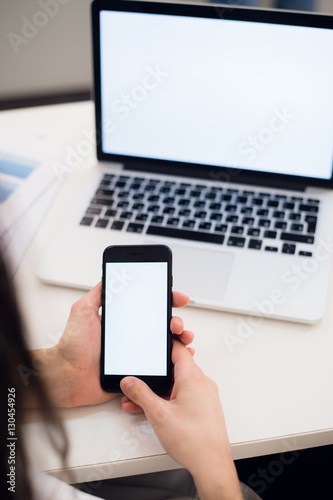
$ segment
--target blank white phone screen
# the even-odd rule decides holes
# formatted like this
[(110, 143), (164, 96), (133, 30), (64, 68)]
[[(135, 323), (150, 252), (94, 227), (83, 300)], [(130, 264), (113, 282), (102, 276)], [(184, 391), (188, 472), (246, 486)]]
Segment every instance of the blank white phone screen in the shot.
[(109, 375), (134, 375), (165, 376), (167, 372), (167, 283), (168, 272), (166, 262), (128, 262), (124, 263), (106, 263), (105, 290), (105, 355), (104, 374)]

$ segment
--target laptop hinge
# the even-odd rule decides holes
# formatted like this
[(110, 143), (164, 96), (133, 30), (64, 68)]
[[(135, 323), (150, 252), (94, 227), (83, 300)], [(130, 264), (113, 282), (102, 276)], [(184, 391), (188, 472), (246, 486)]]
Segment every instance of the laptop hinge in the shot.
[(153, 162), (143, 162), (131, 161), (123, 164), (124, 170), (151, 172), (156, 174), (173, 175), (202, 179), (219, 182), (225, 184), (238, 184), (267, 187), (272, 188), (304, 192), (308, 186), (293, 179), (286, 180), (285, 176), (265, 175), (256, 175), (254, 179), (240, 169), (216, 169), (212, 170), (206, 167), (202, 168), (198, 167), (194, 168), (192, 166), (166, 165), (157, 164)]

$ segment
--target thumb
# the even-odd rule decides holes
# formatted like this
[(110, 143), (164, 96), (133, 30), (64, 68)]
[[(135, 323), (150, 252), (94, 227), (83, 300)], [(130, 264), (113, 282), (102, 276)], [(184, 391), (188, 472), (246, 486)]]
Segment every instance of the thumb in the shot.
[(120, 381), (120, 387), (123, 393), (134, 403), (142, 408), (148, 420), (154, 420), (153, 415), (156, 414), (156, 410), (161, 404), (161, 399), (150, 389), (146, 383), (139, 379), (135, 377), (126, 377)]

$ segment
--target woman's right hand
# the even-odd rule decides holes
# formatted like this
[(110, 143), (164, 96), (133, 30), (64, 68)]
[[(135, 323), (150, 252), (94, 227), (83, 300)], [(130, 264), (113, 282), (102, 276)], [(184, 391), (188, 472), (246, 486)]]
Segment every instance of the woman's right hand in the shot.
[(124, 411), (131, 413), (136, 412), (141, 408), (152, 425), (155, 432), (165, 450), (179, 463), (187, 469), (192, 475), (196, 484), (201, 500), (239, 500), (243, 498), (232, 456), (223, 413), (216, 384), (204, 374), (195, 362), (189, 350), (180, 342), (174, 340), (173, 345), (172, 358), (174, 366), (174, 384), (169, 400), (164, 399), (158, 396), (142, 381), (134, 377), (125, 377), (121, 383), (121, 389), (125, 395), (122, 399), (122, 407)]

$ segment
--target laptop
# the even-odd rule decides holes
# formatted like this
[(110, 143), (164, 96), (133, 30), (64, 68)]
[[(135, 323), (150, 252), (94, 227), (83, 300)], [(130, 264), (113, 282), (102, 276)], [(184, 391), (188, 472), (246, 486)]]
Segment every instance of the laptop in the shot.
[(174, 253), (174, 288), (189, 295), (194, 306), (307, 323), (317, 322), (324, 314), (333, 241), (332, 237), (333, 99), (333, 21), (331, 16), (224, 6), (95, 0), (92, 6), (97, 158), (99, 163), (83, 174), (84, 180), (74, 194), (75, 203), (41, 263), (38, 274), (43, 281), (57, 285), (88, 289), (99, 281), (102, 251), (106, 246), (121, 244), (168, 244)]

